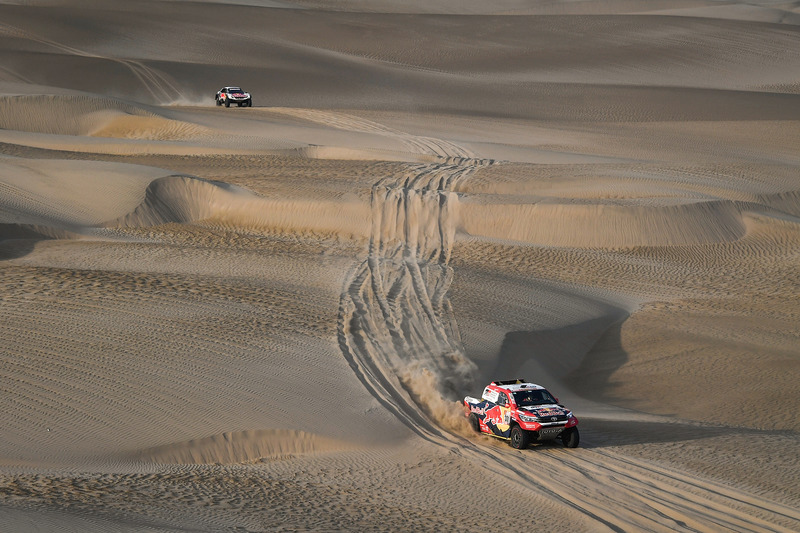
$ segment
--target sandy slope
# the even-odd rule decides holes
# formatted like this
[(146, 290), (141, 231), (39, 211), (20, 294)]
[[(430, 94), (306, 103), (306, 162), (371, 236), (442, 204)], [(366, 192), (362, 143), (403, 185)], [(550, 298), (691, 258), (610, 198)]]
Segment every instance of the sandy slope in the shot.
[[(800, 529), (800, 332), (800, 56), (799, 9), (792, 3), (588, 1), (555, 3), (501, 2), (206, 2), (51, 1), (0, 3), (0, 479), (0, 524), (15, 531), (336, 530), (401, 531), (482, 531), (500, 524), (544, 530), (567, 528), (582, 531), (795, 531)], [(520, 376), (546, 384), (580, 416), (583, 444), (573, 451), (551, 442), (523, 452), (469, 432), (456, 401), (494, 379)], [(214, 108), (212, 93), (225, 83), (240, 83), (254, 94), (255, 108)]]

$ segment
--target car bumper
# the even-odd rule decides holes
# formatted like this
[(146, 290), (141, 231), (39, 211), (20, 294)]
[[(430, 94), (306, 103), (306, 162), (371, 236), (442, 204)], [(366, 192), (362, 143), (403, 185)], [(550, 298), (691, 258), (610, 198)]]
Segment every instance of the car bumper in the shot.
[(551, 423), (529, 422), (519, 421), (520, 428), (530, 432), (538, 433), (542, 435), (552, 435), (557, 436), (565, 429), (577, 426), (579, 421), (574, 416), (564, 421), (553, 422)]

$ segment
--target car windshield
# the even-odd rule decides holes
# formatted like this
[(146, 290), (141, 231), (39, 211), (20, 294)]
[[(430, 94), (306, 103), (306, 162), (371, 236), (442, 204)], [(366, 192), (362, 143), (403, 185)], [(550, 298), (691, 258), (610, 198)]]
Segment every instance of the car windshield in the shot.
[(542, 388), (537, 390), (523, 391), (517, 391), (513, 393), (515, 402), (518, 407), (532, 406), (537, 405), (554, 404), (557, 402), (550, 393)]

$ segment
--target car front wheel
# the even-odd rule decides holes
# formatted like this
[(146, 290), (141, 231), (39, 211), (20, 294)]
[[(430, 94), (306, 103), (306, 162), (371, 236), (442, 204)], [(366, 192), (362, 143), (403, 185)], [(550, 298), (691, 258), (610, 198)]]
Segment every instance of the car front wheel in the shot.
[(510, 444), (513, 448), (521, 450), (527, 448), (529, 441), (529, 437), (528, 433), (519, 426), (515, 425), (511, 430), (510, 437)]
[(574, 448), (578, 447), (580, 439), (579, 434), (577, 427), (573, 427), (564, 431), (561, 436), (562, 443), (568, 448)]

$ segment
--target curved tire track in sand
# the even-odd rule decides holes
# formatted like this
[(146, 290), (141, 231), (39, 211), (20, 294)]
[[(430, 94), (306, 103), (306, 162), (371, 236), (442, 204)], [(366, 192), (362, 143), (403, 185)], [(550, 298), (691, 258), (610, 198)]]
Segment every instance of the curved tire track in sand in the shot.
[(484, 447), (470, 441), (464, 448), (466, 457), (481, 462), (488, 469), (504, 477), (515, 474), (521, 484), (534, 492), (554, 499), (584, 514), (594, 521), (591, 530), (628, 531), (680, 530), (685, 531), (795, 531), (800, 521), (800, 513), (795, 509), (728, 486), (611, 452), (585, 447), (578, 451), (541, 447), (528, 453)]
[(340, 345), (351, 366), (367, 388), (404, 423), (419, 433), (421, 427), (430, 437), (443, 438), (442, 433), (420, 409), (434, 420), (448, 409), (460, 392), (472, 384), (474, 365), (466, 358), (446, 294), (452, 278), (452, 269), (447, 265), (456, 227), (457, 197), (453, 190), (457, 183), (467, 178), (478, 166), (488, 164), (484, 161), (464, 160), (458, 163), (446, 162), (429, 165), (408, 165), (405, 174), (384, 178), (373, 186), (371, 199), (372, 225), (368, 257), (354, 269), (341, 300), (339, 318)]
[[(53, 48), (66, 54), (104, 60), (118, 63), (127, 67), (156, 100), (174, 101), (184, 97), (180, 90), (163, 74), (157, 70), (147, 66), (143, 62), (130, 59), (125, 59), (95, 54), (54, 41), (6, 23), (0, 23), (0, 34), (4, 34), (33, 41)], [(15, 73), (16, 76), (21, 76)]]
[(455, 143), (446, 140), (413, 135), (364, 118), (339, 112), (311, 109), (287, 108), (270, 108), (271, 112), (291, 116), (333, 128), (342, 130), (375, 134), (395, 138), (413, 154), (430, 155), (449, 160), (456, 159), (475, 159), (475, 155), (472, 151)]
[(479, 440), (463, 438), (459, 425), (460, 409), (453, 401), (472, 385), (473, 364), (466, 358), (446, 294), (453, 274), (448, 264), (457, 220), (457, 198), (453, 188), (490, 161), (455, 159), (432, 165), (408, 165), (406, 174), (385, 177), (372, 187), (372, 228), (368, 258), (354, 268), (340, 302), (338, 335), (342, 352), (362, 383), (378, 401), (421, 438), (451, 450), (503, 478), (513, 480), (534, 495), (555, 501), (583, 515), (592, 530), (621, 531), (640, 530), (674, 530), (791, 531), (800, 525), (799, 510), (736, 489), (661, 466), (591, 447), (572, 450), (543, 446), (531, 452), (519, 452), (481, 444)]

